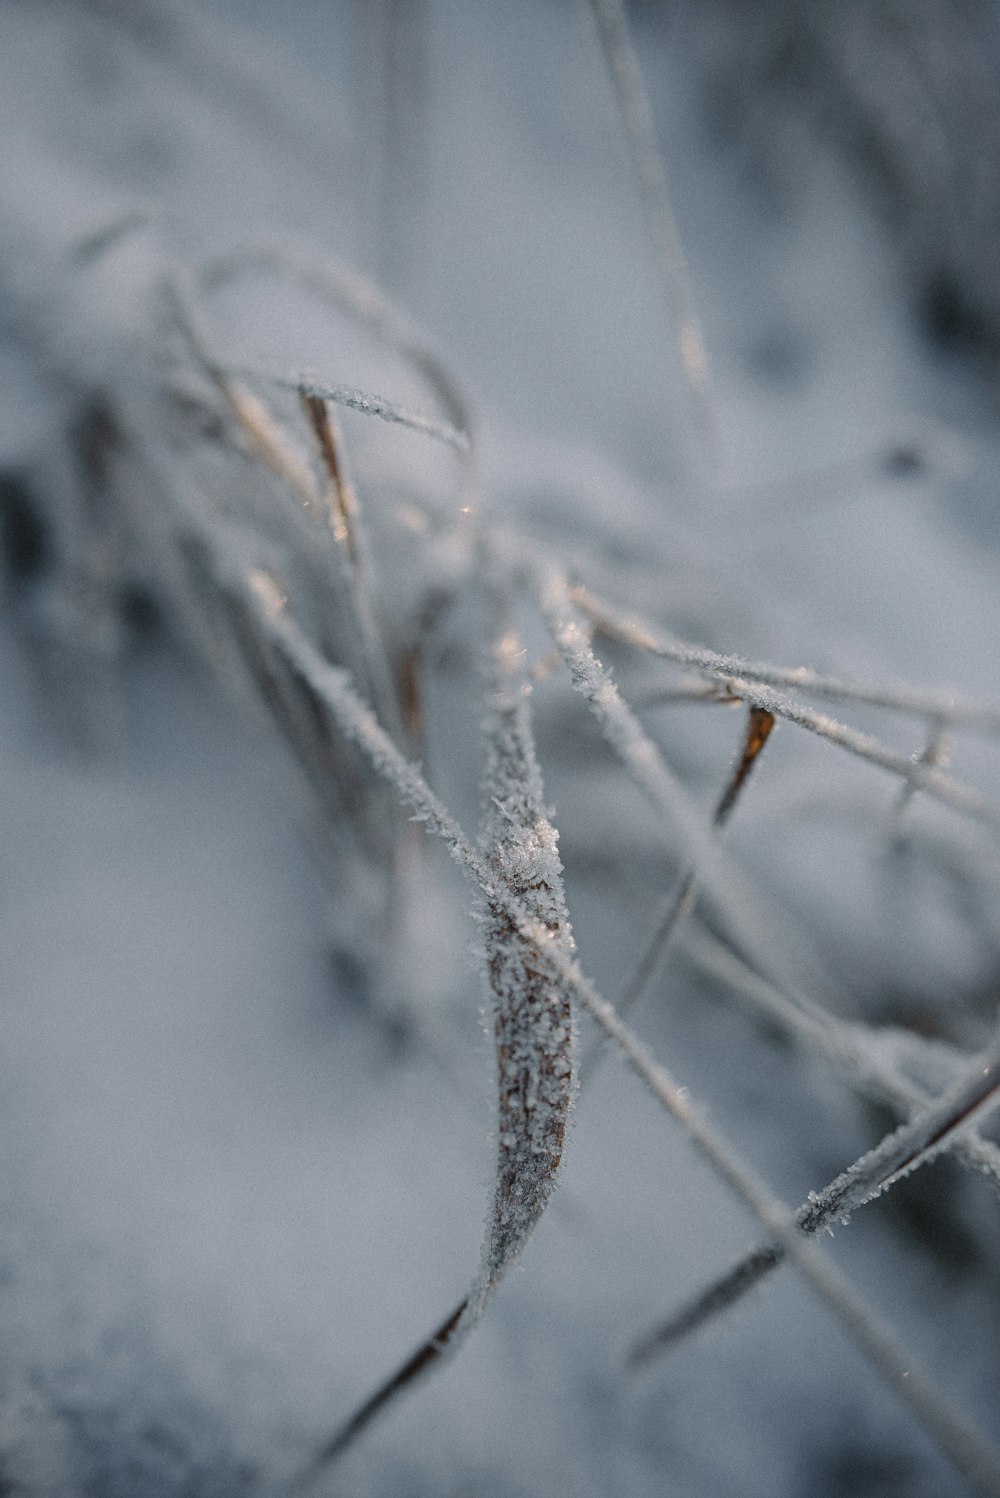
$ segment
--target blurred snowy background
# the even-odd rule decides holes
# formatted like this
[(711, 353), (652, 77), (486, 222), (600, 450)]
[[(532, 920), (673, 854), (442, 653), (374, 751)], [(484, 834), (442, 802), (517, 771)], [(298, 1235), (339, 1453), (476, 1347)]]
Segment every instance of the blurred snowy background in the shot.
[[(494, 1069), (464, 884), (436, 846), (411, 839), (404, 912), (384, 910), (382, 805), (321, 810), (211, 636), (185, 606), (159, 489), (111, 504), (108, 453), (144, 443), (179, 510), (211, 493), (222, 521), (251, 508), (276, 556), (283, 541), (245, 454), (206, 455), (215, 415), (203, 371), (187, 375), (159, 289), (252, 239), (281, 237), (379, 281), (427, 334), (471, 395), (481, 458), (477, 506), (615, 602), (714, 649), (883, 682), (952, 689), (993, 712), (992, 731), (948, 734), (948, 773), (990, 795), (998, 782), (997, 415), (1000, 23), (995, 6), (952, 3), (640, 5), (631, 14), (711, 366), (719, 442), (704, 454), (589, 7), (566, 0), (149, 3), (4, 0), (1, 10), (0, 500), (5, 548), (0, 904), (3, 1171), (0, 1175), (0, 1488), (25, 1494), (210, 1495), (272, 1492), (458, 1300), (476, 1266), (493, 1165)], [(523, 1261), (460, 1356), (379, 1423), (325, 1480), (328, 1491), (371, 1495), (682, 1495), (686, 1498), (934, 1498), (968, 1490), (790, 1269), (641, 1379), (622, 1371), (626, 1345), (761, 1235), (614, 1056), (584, 1078), (562, 1184)], [(766, 904), (778, 972), (935, 1090), (988, 1035), (997, 1007), (1000, 942), (998, 827), (920, 796), (897, 818), (898, 779), (782, 723), (736, 811), (726, 843)], [(422, 723), (408, 725), (431, 783), (470, 832), (479, 818), (482, 608), (455, 518), (468, 496), (452, 453), (348, 410), (343, 434), (371, 532), (376, 599), (394, 653), (420, 634)], [(787, 1202), (797, 1204), (848, 1165), (895, 1122), (849, 1073), (788, 1043), (696, 964), (700, 909), (635, 1018), (642, 1035)], [(949, 1157), (903, 1183), (825, 1245), (956, 1403), (998, 1441), (998, 1199)], [(582, 966), (617, 1000), (686, 860), (605, 747), (524, 608), (541, 758)], [(291, 279), (263, 274), (204, 289), (198, 331), (238, 369), (312, 373), (450, 420), (398, 351)], [(741, 710), (655, 697), (684, 673), (598, 644), (707, 821), (739, 746)], [(928, 719), (851, 702), (819, 704), (910, 756), (926, 751)], [(320, 630), (325, 604), (307, 556), (290, 584)], [(456, 597), (415, 628), (442, 587)]]

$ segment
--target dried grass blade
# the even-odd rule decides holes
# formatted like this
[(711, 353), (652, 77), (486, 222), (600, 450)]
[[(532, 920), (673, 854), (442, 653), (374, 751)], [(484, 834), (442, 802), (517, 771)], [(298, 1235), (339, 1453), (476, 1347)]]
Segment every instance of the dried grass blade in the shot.
[[(564, 900), (556, 832), (547, 817), (528, 715), (527, 689), (520, 669), (521, 653), (514, 635), (506, 634), (495, 648), (484, 790), (485, 820), (480, 844), (483, 858), (507, 901), (484, 890), (479, 917), (483, 938), (485, 979), (492, 1006), (498, 1070), (497, 1178), (479, 1275), (469, 1295), (417, 1352), (346, 1422), (295, 1481), (299, 1492), (344, 1452), (394, 1399), (457, 1347), (481, 1317), (490, 1298), (538, 1222), (557, 1183), (574, 1086), (575, 1027), (568, 985), (544, 962), (534, 929), (545, 930), (547, 942), (570, 953), (572, 938)], [(529, 934), (506, 906), (512, 896), (534, 928)]]
[[(479, 1294), (484, 1304), (538, 1221), (556, 1184), (574, 1088), (575, 1024), (568, 988), (542, 964), (535, 943), (525, 938), (504, 906), (486, 897), (481, 915), (488, 987), (493, 1010), (499, 1085), (497, 1186)], [(520, 669), (521, 654), (515, 635), (501, 637), (494, 652), (494, 689), (488, 725), (488, 754), (484, 785), (486, 816), (481, 844), (498, 879), (523, 905), (531, 920), (543, 925), (552, 944), (570, 953), (573, 943), (563, 892), (556, 831), (547, 817), (528, 714), (528, 688)]]
[(899, 1180), (953, 1146), (959, 1131), (965, 1131), (1000, 1105), (1000, 1037), (975, 1060), (951, 1088), (867, 1153), (824, 1191), (810, 1199), (805, 1226), (813, 1231), (830, 1223), (835, 1217), (844, 1222), (850, 1213), (883, 1193)]
[(284, 432), (272, 418), (264, 405), (232, 370), (219, 361), (211, 351), (197, 324), (190, 295), (180, 275), (175, 274), (165, 278), (164, 285), (170, 299), (175, 321), (197, 366), (219, 392), (239, 426), (252, 452), (280, 479), (291, 487), (309, 509), (317, 499), (316, 486), (307, 464), (291, 446)]
[(760, 753), (764, 747), (775, 725), (775, 716), (766, 709), (751, 704), (749, 710), (746, 734), (739, 762), (715, 809), (714, 822), (717, 828), (723, 827), (728, 820), (748, 779)]
[(354, 1414), (291, 1481), (286, 1490), (289, 1495), (299, 1494), (309, 1490), (327, 1468), (334, 1464), (349, 1447), (373, 1422), (385, 1407), (389, 1404), (417, 1378), (439, 1360), (446, 1350), (468, 1306), (468, 1300), (464, 1298), (432, 1336), (417, 1349), (406, 1361)]

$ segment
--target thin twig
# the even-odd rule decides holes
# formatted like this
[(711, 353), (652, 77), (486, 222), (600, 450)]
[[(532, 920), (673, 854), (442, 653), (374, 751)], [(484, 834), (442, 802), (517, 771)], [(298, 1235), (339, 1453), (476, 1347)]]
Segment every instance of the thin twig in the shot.
[(789, 687), (821, 697), (850, 700), (962, 726), (991, 734), (1000, 734), (1000, 707), (971, 701), (957, 691), (887, 686), (817, 672), (807, 667), (789, 667), (751, 661), (684, 641), (633, 615), (625, 615), (581, 585), (572, 589), (573, 600), (602, 633), (640, 650), (705, 672), (724, 683), (733, 679)]
[[(885, 1192), (896, 1182), (932, 1160), (954, 1144), (956, 1134), (969, 1128), (1000, 1104), (1000, 1040), (972, 1061), (962, 1077), (939, 1099), (925, 1107), (821, 1191), (812, 1194), (794, 1215), (800, 1231), (812, 1235), (837, 1220), (845, 1226), (852, 1212)], [(756, 1247), (685, 1306), (634, 1344), (628, 1359), (632, 1367), (644, 1366), (677, 1345), (684, 1338), (734, 1303), (787, 1258), (788, 1244), (780, 1241)]]

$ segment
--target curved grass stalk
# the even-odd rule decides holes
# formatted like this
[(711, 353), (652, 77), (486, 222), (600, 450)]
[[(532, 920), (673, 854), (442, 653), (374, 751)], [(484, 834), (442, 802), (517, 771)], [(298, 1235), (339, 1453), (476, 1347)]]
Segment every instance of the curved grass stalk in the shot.
[[(425, 1343), (326, 1442), (295, 1481), (293, 1491), (302, 1491), (339, 1457), (399, 1395), (456, 1350), (482, 1316), (491, 1297), (539, 1221), (556, 1186), (574, 1088), (575, 1024), (567, 984), (542, 961), (536, 942), (495, 896), (483, 891), (479, 913), (483, 943), (485, 980), (492, 1007), (498, 1074), (497, 1174), (480, 1272), (470, 1292)], [(483, 794), (485, 814), (480, 852), (498, 885), (516, 898), (531, 924), (544, 928), (549, 943), (567, 952), (573, 950), (555, 830), (547, 819), (529, 720), (527, 689), (521, 670), (521, 651), (515, 636), (506, 633), (495, 645)]]

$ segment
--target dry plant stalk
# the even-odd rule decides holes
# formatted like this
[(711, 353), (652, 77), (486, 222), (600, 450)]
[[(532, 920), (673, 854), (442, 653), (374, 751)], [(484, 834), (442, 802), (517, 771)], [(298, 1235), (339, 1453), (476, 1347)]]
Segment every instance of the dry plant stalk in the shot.
[(891, 689), (879, 690), (810, 672), (807, 668), (780, 668), (745, 661), (679, 640), (636, 618), (624, 616), (583, 588), (572, 589), (572, 600), (604, 634), (643, 652), (698, 669), (724, 683), (729, 691), (779, 717), (791, 722), (898, 777), (966, 817), (1000, 834), (1000, 801), (946, 774), (932, 762), (899, 753), (876, 738), (796, 701), (769, 683), (781, 681), (798, 689), (863, 701), (895, 710), (934, 717), (996, 735), (1000, 728), (1000, 715), (995, 708), (966, 703), (957, 694), (917, 693)]
[[(940, 1099), (926, 1107), (851, 1166), (821, 1192), (811, 1194), (794, 1216), (801, 1233), (811, 1235), (838, 1222), (845, 1227), (853, 1211), (878, 1197), (905, 1176), (933, 1160), (1000, 1104), (1000, 1040), (973, 1061), (963, 1077)], [(633, 1368), (643, 1367), (673, 1349), (679, 1342), (733, 1304), (787, 1258), (787, 1245), (780, 1242), (758, 1246), (679, 1311), (635, 1343), (627, 1359)]]
[[(328, 706), (341, 732), (362, 749), (377, 773), (384, 777), (431, 831), (441, 837), (460, 866), (476, 881), (486, 898), (508, 914), (515, 932), (531, 945), (544, 969), (578, 1001), (618, 1049), (657, 1101), (685, 1128), (699, 1152), (780, 1244), (867, 1359), (913, 1413), (956, 1468), (984, 1498), (1000, 1498), (1000, 1454), (934, 1384), (900, 1344), (874, 1308), (864, 1301), (804, 1236), (793, 1212), (778, 1201), (720, 1133), (707, 1123), (686, 1092), (653, 1057), (587, 979), (563, 944), (526, 910), (522, 900), (496, 878), (491, 865), (470, 844), (444, 806), (383, 731), (367, 706), (354, 693), (347, 673), (322, 661), (281, 606), (259, 613), (260, 605), (251, 588), (246, 595), (276, 645), (294, 661)], [(449, 1347), (469, 1302), (463, 1302), (441, 1329), (340, 1433), (337, 1455), (401, 1387), (441, 1355), (440, 1336)], [(956, 1129), (932, 1141), (934, 1153), (947, 1147)], [(312, 1464), (304, 1476), (309, 1480), (321, 1469)], [(967, 1110), (957, 1122), (973, 1121)], [(925, 1155), (903, 1163), (920, 1164)]]
[[(447, 414), (448, 422), (435, 422), (406, 411), (381, 398), (343, 386), (328, 386), (313, 392), (352, 408), (412, 427), (445, 442), (461, 454), (462, 506), (474, 506), (478, 494), (478, 456), (474, 416), (466, 393), (446, 363), (404, 313), (388, 301), (379, 287), (309, 249), (281, 240), (269, 239), (247, 244), (202, 266), (197, 284), (206, 294), (253, 274), (273, 274), (368, 327), (383, 346), (398, 353), (422, 379)], [(279, 384), (310, 387), (310, 382), (275, 380)]]
[(718, 447), (719, 429), (710, 380), (708, 358), (696, 307), (688, 266), (671, 203), (664, 160), (658, 144), (651, 106), (643, 82), (639, 61), (632, 44), (623, 0), (589, 0), (629, 149), (647, 231), (654, 252), (668, 313), (675, 327), (678, 353), (701, 435), (711, 457)]

